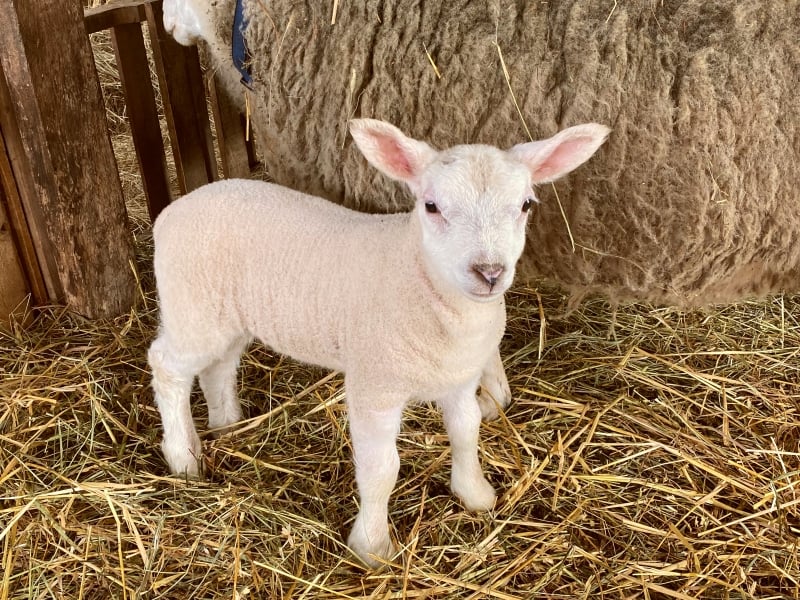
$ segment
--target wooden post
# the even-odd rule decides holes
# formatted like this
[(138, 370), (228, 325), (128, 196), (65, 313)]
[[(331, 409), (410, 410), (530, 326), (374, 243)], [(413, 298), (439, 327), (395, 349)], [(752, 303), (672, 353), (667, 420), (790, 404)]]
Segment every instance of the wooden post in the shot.
[[(31, 283), (36, 282), (40, 285), (34, 287), (34, 298), (37, 304), (56, 301), (64, 295), (63, 288), (59, 279), (54, 251), (46, 229), (45, 221), (40, 204), (35, 201), (25, 201), (24, 196), (29, 200), (36, 195), (36, 183), (33, 171), (27, 167), (25, 147), (21, 136), (8, 86), (0, 62), (0, 125), (5, 149), (0, 156), (0, 173), (7, 203), (8, 218), (22, 249), (23, 264)], [(16, 170), (12, 164), (16, 163)]]
[(155, 64), (158, 74), (165, 115), (170, 132), (170, 136), (181, 193), (186, 193), (217, 178), (217, 169), (202, 75), (197, 48), (180, 46), (164, 29), (161, 4), (150, 3), (145, 6)]
[(218, 81), (216, 76), (212, 76), (209, 80), (209, 90), (216, 128), (217, 139), (220, 152), (223, 173), (226, 178), (245, 178), (250, 175), (251, 165), (251, 159), (248, 144), (246, 140), (244, 120), (240, 110), (229, 97), (223, 85)]
[[(8, 196), (5, 190), (6, 186), (0, 180), (0, 327), (4, 326), (11, 315), (25, 308), (26, 299), (30, 293), (30, 288), (22, 268), (21, 261), (10, 222), (7, 216), (8, 210)], [(4, 151), (0, 147), (0, 152)]]
[[(2, 131), (2, 123), (0, 123), (0, 196), (3, 206), (5, 225), (9, 231), (8, 239), (17, 257), (17, 262), (25, 276), (27, 290), (31, 293), (34, 304), (40, 305), (46, 303), (49, 298), (47, 283), (44, 278), (37, 254), (37, 243), (27, 222), (23, 205), (10, 161), (5, 138)], [(6, 286), (9, 295), (5, 302), (17, 304), (20, 295), (14, 290), (19, 288), (19, 279), (13, 272), (9, 276), (9, 282), (5, 280), (0, 269), (0, 286)], [(0, 115), (8, 106), (8, 94), (4, 78), (0, 71)], [(14, 133), (8, 127), (5, 132)], [(17, 141), (17, 146), (22, 145)]]
[(36, 3), (35, 10), (30, 0), (6, 0), (0, 25), (0, 66), (5, 78), (11, 114), (0, 115), (4, 135), (8, 128), (16, 128), (15, 134), (5, 139), (19, 141), (19, 146), (8, 145), (12, 168), (31, 229), (41, 233), (37, 250), (52, 300), (65, 300), (72, 309), (91, 318), (113, 316), (129, 309), (135, 296), (136, 282), (132, 271), (133, 247), (118, 173), (108, 133), (102, 96), (91, 49), (84, 25), (81, 0), (50, 0)]
[(172, 201), (164, 147), (146, 52), (140, 22), (113, 26), (112, 31), (112, 39), (126, 103), (127, 112), (131, 127), (131, 131), (151, 221), (155, 221), (156, 217)]

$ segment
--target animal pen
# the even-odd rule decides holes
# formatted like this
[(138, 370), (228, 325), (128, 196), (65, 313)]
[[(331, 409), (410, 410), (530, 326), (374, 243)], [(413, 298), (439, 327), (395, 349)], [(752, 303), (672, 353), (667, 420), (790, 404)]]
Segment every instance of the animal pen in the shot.
[[(163, 30), (160, 2), (142, 1), (101, 6), (80, 13), (74, 2), (54, 2), (37, 11), (21, 8), (12, 11), (2, 30), (4, 80), (0, 89), (0, 116), (3, 134), (1, 159), (2, 183), (3, 264), (11, 275), (3, 278), (0, 301), (5, 316), (29, 294), (37, 305), (66, 299), (73, 310), (91, 317), (113, 316), (128, 309), (133, 301), (134, 274), (131, 269), (132, 251), (119, 176), (108, 135), (104, 105), (87, 34), (110, 31), (148, 211), (152, 220), (172, 197), (162, 135), (141, 24), (148, 28), (174, 160), (179, 192), (184, 193), (218, 177), (204, 84), (197, 49), (180, 47)], [(241, 117), (224, 96), (217, 94), (212, 76), (209, 83), (224, 176), (247, 176), (253, 155), (245, 140)]]
[(240, 388), (245, 418), (240, 429), (216, 439), (203, 435), (207, 481), (185, 481), (169, 476), (158, 448), (160, 422), (152, 398), (144, 353), (158, 326), (152, 272), (150, 222), (173, 197), (221, 176), (249, 176), (256, 161), (237, 108), (217, 91), (213, 74), (202, 70), (197, 49), (178, 46), (163, 31), (160, 0), (129, 0), (86, 8), (71, 0), (38, 2), (35, 13), (24, 0), (11, 0), (0, 26), (0, 316), (10, 315), (0, 335), (0, 600), (15, 598), (732, 598), (800, 598), (800, 298), (787, 295), (688, 312), (639, 304), (615, 307), (593, 297), (569, 313), (564, 292), (545, 284), (520, 283), (508, 294), (509, 328), (502, 348), (515, 400), (498, 421), (481, 426), (482, 463), (500, 495), (491, 514), (466, 513), (448, 492), (446, 436), (436, 411), (424, 405), (410, 408), (398, 443), (402, 466), (389, 517), (400, 552), (381, 572), (365, 571), (343, 546), (356, 507), (341, 375), (298, 364), (256, 346), (244, 357)]

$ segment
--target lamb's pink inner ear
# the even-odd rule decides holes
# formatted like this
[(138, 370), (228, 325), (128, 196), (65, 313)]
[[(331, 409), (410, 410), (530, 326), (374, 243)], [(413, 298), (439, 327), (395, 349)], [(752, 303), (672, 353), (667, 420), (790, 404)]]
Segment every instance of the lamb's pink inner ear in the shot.
[(387, 123), (371, 119), (357, 119), (350, 122), (350, 129), (354, 141), (368, 161), (379, 170), (391, 178), (405, 183), (414, 189), (421, 174), (430, 162), (435, 159), (437, 152), (426, 143), (407, 137), (397, 128)]
[(526, 164), (530, 170), (533, 183), (538, 184), (550, 182), (562, 177), (588, 160), (597, 150), (607, 137), (610, 131), (606, 126), (590, 123), (567, 128), (549, 139), (520, 144), (510, 150), (511, 154)]
[(533, 177), (534, 181), (550, 181), (559, 177), (575, 168), (590, 157), (592, 153), (585, 150), (587, 145), (591, 145), (593, 140), (590, 138), (579, 138), (567, 140), (557, 145), (549, 155), (537, 165), (533, 168)]
[(417, 167), (413, 164), (412, 159), (409, 155), (408, 149), (403, 147), (397, 140), (390, 136), (379, 134), (373, 134), (378, 155), (376, 159), (387, 172), (390, 176), (404, 181), (414, 177), (416, 174)]

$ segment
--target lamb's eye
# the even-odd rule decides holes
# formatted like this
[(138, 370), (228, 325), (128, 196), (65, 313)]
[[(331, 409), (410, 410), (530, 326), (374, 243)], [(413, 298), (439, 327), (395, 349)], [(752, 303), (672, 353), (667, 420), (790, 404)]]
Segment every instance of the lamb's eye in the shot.
[(527, 197), (524, 201), (522, 205), (522, 212), (528, 212), (532, 206), (533, 202), (533, 198)]
[(435, 213), (439, 212), (439, 210), (437, 206), (434, 202), (426, 202), (425, 204), (425, 208), (428, 213)]

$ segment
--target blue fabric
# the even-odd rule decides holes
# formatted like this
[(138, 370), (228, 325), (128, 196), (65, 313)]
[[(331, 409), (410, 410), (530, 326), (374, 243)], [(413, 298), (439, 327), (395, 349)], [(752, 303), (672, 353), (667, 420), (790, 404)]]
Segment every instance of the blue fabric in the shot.
[(251, 56), (247, 48), (244, 37), (244, 33), (248, 24), (244, 17), (244, 0), (236, 0), (233, 28), (232, 41), (232, 56), (234, 65), (242, 76), (241, 82), (249, 88), (252, 86), (252, 79), (250, 67), (250, 60)]

